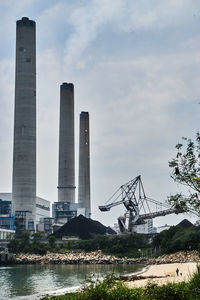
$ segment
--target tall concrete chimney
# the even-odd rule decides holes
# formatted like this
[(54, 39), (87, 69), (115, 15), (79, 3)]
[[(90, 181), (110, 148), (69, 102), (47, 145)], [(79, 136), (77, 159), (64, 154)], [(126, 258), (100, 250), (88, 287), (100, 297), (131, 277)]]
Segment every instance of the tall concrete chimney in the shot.
[(16, 213), (20, 211), (26, 213), (26, 220), (25, 229), (35, 229), (36, 209), (36, 29), (35, 31), (36, 26), (35, 22), (24, 17), (22, 19), (17, 21), (16, 34), (16, 63), (15, 86), (15, 101), (14, 124), (14, 142), (13, 165), (13, 179), (12, 184), (13, 202), (14, 210)]
[(90, 192), (90, 150), (89, 129), (89, 113), (87, 112), (81, 112), (80, 117), (80, 130), (79, 151), (79, 176), (78, 197), (78, 203), (85, 208), (86, 208), (86, 217), (90, 217), (91, 213)]
[(75, 203), (75, 174), (74, 141), (74, 87), (72, 83), (63, 83), (60, 87), (60, 120), (59, 143), (59, 159), (58, 182), (58, 202), (66, 202)]

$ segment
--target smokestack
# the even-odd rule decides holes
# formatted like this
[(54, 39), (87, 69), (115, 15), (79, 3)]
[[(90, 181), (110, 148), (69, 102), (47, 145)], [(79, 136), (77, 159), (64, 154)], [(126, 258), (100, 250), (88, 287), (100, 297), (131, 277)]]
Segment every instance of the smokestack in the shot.
[(63, 83), (60, 87), (60, 121), (59, 144), (59, 160), (58, 183), (58, 202), (68, 202), (75, 203), (75, 170), (74, 147), (74, 87), (72, 83)]
[(24, 17), (22, 19), (17, 21), (16, 34), (16, 58), (15, 91), (15, 101), (14, 124), (14, 142), (13, 165), (13, 174), (12, 189), (14, 212), (18, 211), (27, 212), (26, 219), (25, 229), (35, 229), (36, 207), (36, 30), (36, 26), (35, 22)]
[(86, 208), (86, 217), (90, 217), (91, 213), (90, 192), (90, 150), (89, 129), (89, 113), (87, 112), (81, 112), (80, 117), (80, 130), (79, 151), (79, 177), (78, 198), (78, 202), (82, 207)]

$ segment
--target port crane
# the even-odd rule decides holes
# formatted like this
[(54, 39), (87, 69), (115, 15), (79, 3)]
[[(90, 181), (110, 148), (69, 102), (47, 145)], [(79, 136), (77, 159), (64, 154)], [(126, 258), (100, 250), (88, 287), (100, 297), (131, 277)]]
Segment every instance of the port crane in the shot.
[[(184, 212), (180, 209), (174, 208), (171, 208), (168, 204), (159, 202), (146, 196), (140, 175), (135, 178), (124, 184), (108, 199), (105, 205), (98, 206), (102, 212), (110, 211), (110, 209), (116, 206), (123, 204), (126, 209), (124, 216), (119, 216), (118, 221), (119, 227), (121, 232), (134, 232), (134, 225), (144, 224), (146, 219), (151, 219), (156, 217), (163, 216), (175, 213), (177, 214)], [(156, 206), (156, 211), (152, 212), (151, 213), (150, 206)]]

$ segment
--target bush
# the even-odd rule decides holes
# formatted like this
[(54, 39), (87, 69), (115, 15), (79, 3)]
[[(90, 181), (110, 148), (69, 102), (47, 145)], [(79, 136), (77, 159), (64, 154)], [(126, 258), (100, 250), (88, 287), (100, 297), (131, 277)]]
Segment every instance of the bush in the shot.
[(162, 231), (161, 233), (154, 237), (152, 245), (154, 246), (152, 247), (161, 247), (162, 254), (163, 253), (171, 253), (183, 250), (195, 250), (200, 249), (200, 243), (199, 245), (200, 237), (200, 228), (199, 226), (195, 226), (187, 228), (183, 228), (178, 226), (172, 226), (170, 229)]
[(95, 282), (91, 282), (91, 284), (82, 291), (84, 292), (67, 294), (63, 296), (51, 297), (46, 296), (43, 300), (51, 299), (58, 300), (199, 300), (200, 298), (200, 267), (188, 283), (184, 282), (178, 283), (170, 283), (165, 285), (159, 286), (155, 284), (150, 284), (143, 288), (128, 288), (122, 281), (116, 282), (113, 276), (109, 276), (102, 282), (99, 281)]

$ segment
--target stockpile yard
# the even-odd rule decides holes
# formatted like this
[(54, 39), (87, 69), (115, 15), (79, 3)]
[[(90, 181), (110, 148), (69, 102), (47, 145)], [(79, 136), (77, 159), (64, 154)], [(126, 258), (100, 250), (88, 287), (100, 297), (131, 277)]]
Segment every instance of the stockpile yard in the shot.
[(109, 227), (104, 226), (104, 225), (97, 221), (87, 218), (82, 215), (79, 216), (74, 218), (57, 230), (54, 234), (55, 237), (58, 238), (66, 237), (70, 236), (74, 236), (78, 237), (82, 239), (89, 239), (94, 237), (94, 235), (101, 234), (116, 234), (116, 232)]

